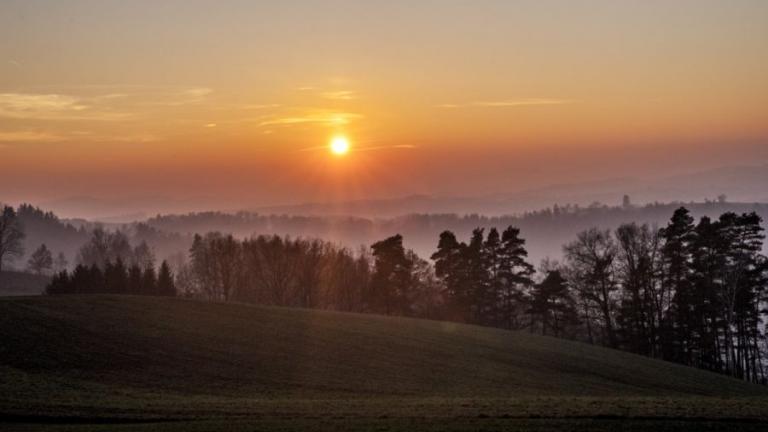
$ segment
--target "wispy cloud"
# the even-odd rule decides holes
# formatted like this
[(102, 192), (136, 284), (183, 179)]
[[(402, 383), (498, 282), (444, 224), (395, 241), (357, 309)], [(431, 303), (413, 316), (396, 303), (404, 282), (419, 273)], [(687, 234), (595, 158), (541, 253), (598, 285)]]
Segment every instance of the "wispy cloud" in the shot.
[(7, 116), (20, 115), (27, 113), (58, 111), (82, 111), (88, 107), (82, 104), (76, 98), (69, 96), (57, 94), (33, 94), (11, 93), (2, 93), (0, 96), (0, 113)]
[(357, 99), (358, 95), (354, 92), (349, 90), (341, 90), (339, 91), (329, 91), (321, 93), (321, 96), (324, 98), (334, 100), (352, 100)]
[(56, 94), (1, 93), (0, 98), (0, 117), (19, 119), (60, 120), (118, 120), (126, 118), (129, 114), (105, 110), (94, 110), (93, 101), (68, 95)]
[(54, 142), (66, 140), (66, 138), (62, 136), (45, 132), (31, 131), (0, 131), (0, 142), (18, 143), (23, 142)]
[(291, 125), (312, 123), (330, 126), (341, 126), (346, 125), (356, 120), (363, 118), (361, 114), (345, 112), (320, 112), (294, 116), (280, 116), (267, 119), (261, 122), (259, 126), (284, 125)]
[(193, 98), (203, 98), (209, 95), (214, 91), (212, 89), (204, 87), (198, 88), (193, 88), (182, 91), (182, 94), (187, 95)]
[(525, 98), (521, 99), (514, 99), (495, 101), (476, 101), (467, 103), (453, 104), (443, 104), (437, 105), (437, 107), (451, 109), (460, 108), (483, 107), (513, 107), (530, 106), (553, 105), (560, 105), (574, 103), (575, 101), (567, 99), (535, 98)]
[(81, 142), (105, 143), (109, 142), (116, 143), (143, 143), (159, 141), (159, 137), (149, 134), (108, 134), (108, 135), (87, 131), (50, 132), (44, 131), (18, 130), (20, 131), (0, 131), (0, 143), (10, 143), (10, 144), (39, 142), (40, 143), (51, 142)]
[(205, 87), (199, 87), (170, 91), (162, 91), (144, 95), (145, 99), (147, 100), (146, 105), (155, 106), (160, 106), (175, 107), (202, 103), (207, 100), (209, 96), (213, 93), (213, 89)]
[(282, 105), (276, 104), (247, 104), (242, 106), (239, 108), (246, 110), (260, 110), (272, 108), (277, 108), (281, 106)]
[(0, 93), (0, 117), (18, 119), (41, 120), (80, 120), (119, 121), (138, 116), (146, 112), (146, 107), (175, 107), (204, 103), (214, 91), (210, 88), (204, 87), (180, 88), (176, 87), (160, 88), (127, 87), (123, 89), (109, 89), (114, 91), (94, 95), (86, 88), (83, 95), (56, 93)]

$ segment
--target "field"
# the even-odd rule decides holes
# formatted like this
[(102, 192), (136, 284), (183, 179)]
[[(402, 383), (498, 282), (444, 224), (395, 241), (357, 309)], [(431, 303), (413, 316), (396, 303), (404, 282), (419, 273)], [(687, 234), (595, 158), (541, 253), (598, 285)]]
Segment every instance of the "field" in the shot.
[(256, 430), (614, 430), (765, 430), (768, 419), (768, 388), (677, 365), (584, 344), (528, 334), (433, 321), (365, 315), (143, 297), (70, 296), (0, 298), (0, 423), (1, 430), (251, 431)]

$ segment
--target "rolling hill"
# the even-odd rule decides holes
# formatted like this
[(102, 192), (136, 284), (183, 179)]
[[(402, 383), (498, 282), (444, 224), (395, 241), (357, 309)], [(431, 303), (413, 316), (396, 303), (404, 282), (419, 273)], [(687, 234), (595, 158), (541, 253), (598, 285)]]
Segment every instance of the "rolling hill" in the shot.
[(562, 421), (588, 418), (681, 421), (732, 421), (751, 427), (768, 418), (768, 388), (695, 369), (584, 344), (528, 334), (442, 322), (378, 316), (144, 297), (96, 296), (0, 298), (0, 415), (17, 426), (46, 425), (51, 421), (102, 422), (171, 421), (185, 430), (230, 419), (240, 422), (277, 422), (282, 426), (298, 427), (312, 419), (354, 426), (398, 422), (414, 418), (437, 424), (450, 418), (455, 425), (511, 419), (528, 422), (541, 418)]

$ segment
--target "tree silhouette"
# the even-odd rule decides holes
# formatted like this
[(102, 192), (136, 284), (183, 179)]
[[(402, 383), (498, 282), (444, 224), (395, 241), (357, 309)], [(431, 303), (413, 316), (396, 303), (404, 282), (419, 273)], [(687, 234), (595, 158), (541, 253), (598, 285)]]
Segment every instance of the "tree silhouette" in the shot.
[(407, 258), (405, 249), (402, 244), (402, 236), (398, 234), (373, 244), (371, 247), (374, 260), (374, 269), (371, 284), (373, 294), (372, 299), (372, 307), (375, 312), (389, 314), (408, 315), (408, 299), (413, 286), (412, 279), (412, 269), (413, 263)]
[(27, 264), (29, 270), (39, 275), (51, 270), (53, 263), (53, 258), (50, 250), (43, 244), (37, 249), (36, 249), (30, 257)]
[(578, 323), (576, 310), (566, 280), (557, 269), (548, 271), (543, 281), (535, 285), (531, 291), (529, 302), (530, 306), (529, 311), (533, 318), (539, 320), (541, 324), (542, 335), (551, 334), (557, 337), (562, 335), (565, 327)]
[(176, 296), (176, 288), (174, 282), (173, 276), (170, 270), (170, 268), (167, 262), (163, 261), (160, 266), (157, 279), (156, 290), (156, 294), (162, 296)]
[(0, 215), (0, 272), (2, 272), (3, 263), (12, 261), (12, 260), (21, 256), (24, 252), (22, 241), (25, 236), (22, 226), (13, 207), (8, 206), (4, 206)]
[(577, 239), (564, 247), (566, 259), (572, 270), (572, 277), (578, 284), (581, 296), (585, 301), (586, 307), (594, 306), (598, 311), (602, 319), (602, 323), (608, 347), (617, 347), (614, 320), (614, 313), (616, 300), (614, 294), (618, 287), (615, 280), (614, 263), (617, 251), (610, 231), (602, 231), (596, 228), (592, 228), (577, 235)]

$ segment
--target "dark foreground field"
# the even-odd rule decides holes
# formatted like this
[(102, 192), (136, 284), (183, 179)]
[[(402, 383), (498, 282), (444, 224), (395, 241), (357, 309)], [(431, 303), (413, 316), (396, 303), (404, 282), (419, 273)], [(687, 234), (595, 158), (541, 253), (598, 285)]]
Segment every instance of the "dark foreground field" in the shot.
[(0, 430), (127, 431), (379, 430), (531, 430), (535, 431), (768, 430), (768, 389), (702, 371), (592, 346), (522, 333), (422, 320), (140, 297), (74, 297), (0, 298)]

